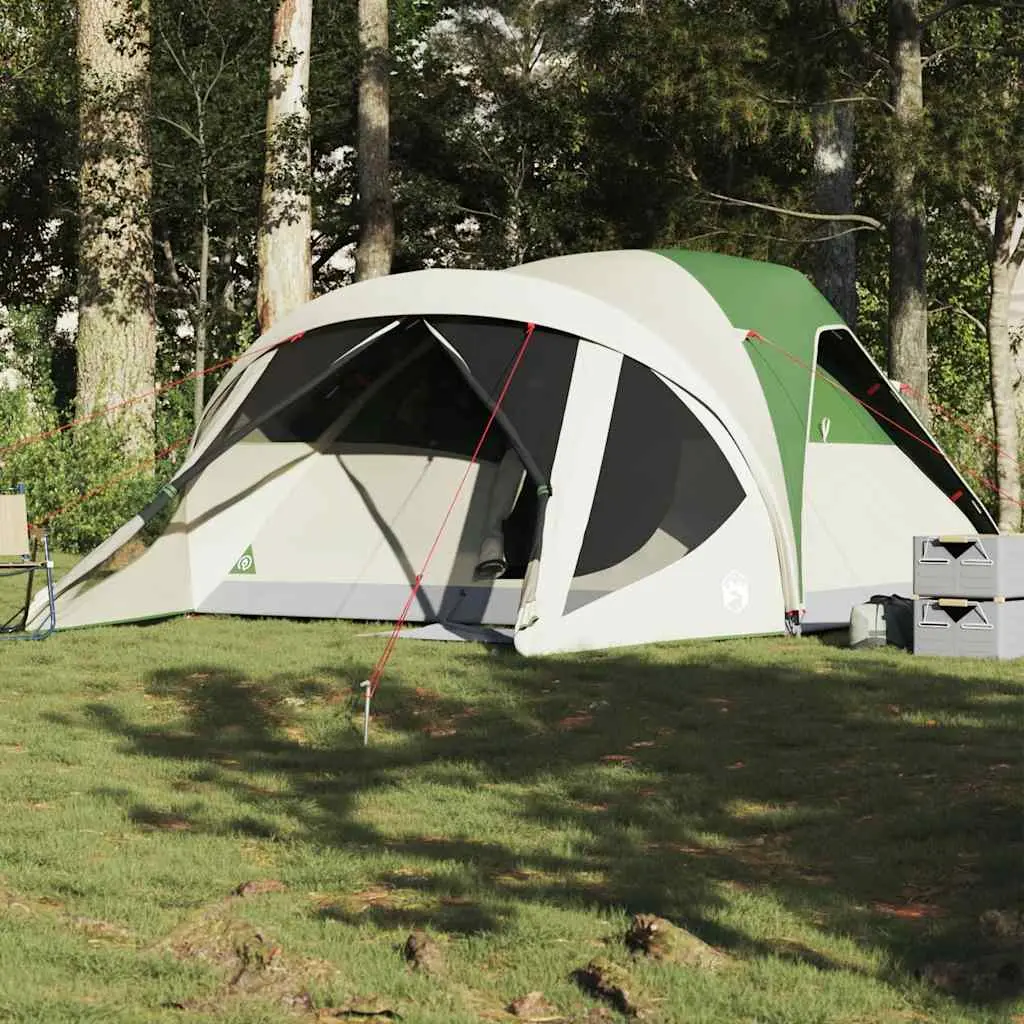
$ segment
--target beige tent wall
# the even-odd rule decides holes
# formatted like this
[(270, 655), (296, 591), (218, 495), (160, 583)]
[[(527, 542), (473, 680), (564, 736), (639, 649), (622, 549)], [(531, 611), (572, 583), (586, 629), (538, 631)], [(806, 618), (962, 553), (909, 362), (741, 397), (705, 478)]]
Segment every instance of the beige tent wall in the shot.
[(193, 583), (193, 600), (197, 604), (224, 579), (273, 510), (291, 498), (317, 456), (307, 444), (242, 444), (236, 445), (217, 459), (193, 484), (179, 510), (180, 521), (188, 532), (190, 564)]
[[(251, 545), (257, 573), (229, 575), (230, 566), (221, 566), (215, 582), (199, 597), (199, 610), (256, 614), (326, 615), (351, 618), (393, 618), (398, 615), (450, 506), (452, 511), (424, 578), (424, 596), (410, 612), (412, 621), (435, 617), (439, 611), (437, 591), (460, 587), (488, 592), (493, 587), (474, 583), (473, 576), (486, 523), (493, 464), (472, 465), (459, 498), (451, 505), (469, 464), (467, 459), (399, 449), (368, 451), (357, 446), (339, 446), (330, 452), (309, 456), (286, 489), (265, 497), (258, 491), (243, 500), (229, 532), (235, 541), (231, 564)], [(197, 533), (192, 558), (225, 549), (225, 532)], [(508, 592), (506, 620), (512, 622), (522, 581), (501, 579), (492, 589)], [(285, 446), (248, 444), (250, 461), (262, 451)], [(256, 525), (242, 533), (237, 524), (243, 519)]]
[[(190, 611), (194, 607), (190, 582), (187, 533), (180, 522), (172, 521), (169, 527), (139, 559), (115, 571), (98, 571), (68, 591), (58, 604), (58, 626), (63, 629), (99, 623), (158, 618)], [(33, 607), (32, 620), (44, 613), (35, 609), (43, 598), (38, 595)]]
[(809, 629), (846, 624), (851, 605), (879, 593), (912, 594), (913, 556), (912, 538), (916, 534), (962, 534), (975, 532), (969, 520), (912, 462), (897, 446), (884, 444), (809, 443), (806, 450), (803, 529), (806, 624)]

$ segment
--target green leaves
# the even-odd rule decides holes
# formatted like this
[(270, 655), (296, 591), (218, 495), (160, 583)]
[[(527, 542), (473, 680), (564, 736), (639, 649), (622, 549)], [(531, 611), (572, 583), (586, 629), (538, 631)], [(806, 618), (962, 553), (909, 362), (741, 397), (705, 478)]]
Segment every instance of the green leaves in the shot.
[(74, 162), (74, 31), (68, 5), (54, 0), (8, 0), (0, 13), (0, 243), (0, 305), (47, 299), (59, 307), (70, 288), (67, 279), (57, 280), (53, 268), (67, 268), (73, 259), (74, 227), (69, 215), (73, 204)]

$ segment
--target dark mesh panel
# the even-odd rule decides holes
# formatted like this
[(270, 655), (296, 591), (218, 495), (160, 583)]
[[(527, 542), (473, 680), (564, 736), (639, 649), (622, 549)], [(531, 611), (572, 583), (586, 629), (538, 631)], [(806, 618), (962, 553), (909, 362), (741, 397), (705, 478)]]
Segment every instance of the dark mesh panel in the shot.
[[(598, 483), (575, 573), (576, 578), (623, 565), (622, 586), (671, 563), (681, 552), (680, 544), (690, 551), (709, 537), (740, 505), (746, 494), (714, 440), (677, 396), (647, 368), (626, 357), (622, 365)], [(633, 574), (626, 563), (660, 530), (679, 543), (665, 545), (667, 560), (652, 567), (650, 557)]]
[[(549, 481), (560, 431), (578, 344), (576, 339), (561, 333), (537, 327), (503, 402), (501, 411), (544, 479)], [(525, 337), (526, 325), (506, 322), (485, 322), (429, 317), (429, 321), (452, 345), (467, 363), (473, 377), (493, 401), (498, 395)]]
[[(819, 336), (817, 364), (853, 396), (870, 407), (869, 412), (881, 428), (910, 460), (947, 496), (961, 495), (955, 502), (979, 533), (995, 532), (995, 525), (984, 509), (974, 501), (966, 491), (962, 478), (943, 455), (932, 449), (932, 445), (905, 405), (880, 378), (879, 372), (846, 330), (825, 331)], [(830, 387), (826, 382), (815, 380), (815, 387)]]
[(285, 343), (273, 353), (271, 362), (222, 432), (222, 436), (227, 436), (237, 429), (261, 417), (276, 404), (327, 368), (330, 364), (395, 318), (380, 318), (337, 325), (331, 325), (308, 332), (296, 341)]
[[(404, 357), (420, 350), (413, 360), (383, 383), (336, 439), (338, 443), (419, 448), (469, 458), (477, 446), (490, 418), (490, 410), (471, 388), (450, 355), (420, 322), (393, 338), (389, 346), (387, 336), (351, 360), (309, 417), (326, 418), (324, 429), (369, 386)], [(506, 442), (501, 427), (493, 424), (478, 457), (484, 461), (500, 461)]]
[[(416, 448), (470, 457), (489, 419), (490, 409), (469, 385), (452, 358), (420, 320), (390, 332), (351, 357), (314, 389), (261, 424), (249, 437), (250, 442), (315, 442), (350, 409), (352, 419), (331, 439), (331, 443)], [(484, 460), (500, 460), (505, 442), (501, 428), (492, 426), (479, 457)]]

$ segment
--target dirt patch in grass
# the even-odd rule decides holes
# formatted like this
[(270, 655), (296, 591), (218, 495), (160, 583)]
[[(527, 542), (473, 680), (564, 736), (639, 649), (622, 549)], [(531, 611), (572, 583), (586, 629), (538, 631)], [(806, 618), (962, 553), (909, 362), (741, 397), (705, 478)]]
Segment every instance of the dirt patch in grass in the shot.
[(234, 895), (241, 897), (248, 897), (272, 893), (278, 893), (286, 891), (287, 887), (280, 881), (273, 879), (259, 879), (242, 882), (234, 891)]
[(569, 1020), (539, 991), (532, 991), (511, 1001), (507, 1007), (507, 1011), (520, 1020), (537, 1024), (555, 1024)]
[(1024, 990), (1024, 950), (1018, 949), (992, 953), (965, 959), (932, 962), (924, 965), (915, 972), (920, 979), (951, 995), (986, 1001), (1016, 999)]
[(908, 920), (919, 920), (933, 918), (940, 918), (946, 916), (946, 910), (932, 903), (910, 902), (897, 904), (881, 901), (877, 901), (872, 904), (872, 909), (881, 916)]
[(402, 897), (393, 887), (385, 885), (376, 885), (346, 896), (339, 901), (330, 905), (338, 905), (353, 913), (359, 913), (374, 907), (382, 907), (388, 909), (394, 909), (402, 904)]
[(490, 876), (495, 884), (503, 887), (522, 888), (541, 885), (552, 886), (557, 885), (558, 875), (538, 869), (518, 868), (496, 872)]
[(85, 936), (91, 945), (107, 944), (126, 945), (135, 945), (138, 939), (132, 931), (116, 923), (97, 918), (69, 914), (63, 902), (55, 897), (33, 897), (0, 887), (0, 918), (6, 915), (12, 918), (47, 917), (60, 923), (75, 933)]
[(569, 731), (579, 729), (586, 728), (592, 725), (594, 720), (593, 715), (587, 712), (578, 712), (564, 717), (557, 722), (556, 727), (559, 731)]
[(190, 831), (193, 827), (192, 821), (180, 814), (160, 811), (152, 808), (139, 807), (132, 810), (129, 815), (131, 821), (139, 828), (144, 831), (158, 831), (181, 832)]
[(441, 945), (432, 937), (422, 930), (416, 930), (407, 939), (403, 949), (403, 954), (408, 964), (414, 969), (429, 974), (438, 974), (443, 972), (445, 967), (445, 958)]
[(258, 1000), (295, 1013), (308, 1014), (315, 1010), (310, 989), (331, 979), (337, 971), (326, 961), (289, 955), (277, 941), (258, 926), (238, 915), (234, 899), (227, 899), (191, 917), (156, 945), (156, 951), (167, 953), (182, 961), (198, 961), (211, 968), (219, 975), (220, 985), (212, 997), (176, 1004), (175, 1008), (210, 1013), (222, 1011), (231, 1003), (240, 999)]
[(648, 1017), (649, 1010), (645, 1003), (637, 996), (633, 980), (625, 969), (605, 958), (594, 958), (586, 966), (573, 971), (572, 977), (582, 991), (593, 997), (607, 1002), (612, 1009), (629, 1018)]
[(656, 915), (648, 914), (639, 914), (634, 916), (624, 938), (627, 949), (658, 962), (713, 971), (730, 964), (730, 958), (720, 950), (714, 948), (689, 932)]
[(53, 897), (34, 897), (19, 893), (6, 887), (0, 886), (0, 911), (25, 914), (44, 913), (53, 914), (63, 909), (63, 902)]
[(342, 1022), (384, 1020), (402, 1020), (402, 1015), (384, 999), (374, 996), (353, 999), (337, 1007), (324, 1008), (317, 1011), (315, 1018), (316, 1024), (333, 1024)]
[(411, 708), (409, 712), (411, 719), (417, 723), (418, 732), (432, 739), (447, 738), (456, 735), (463, 724), (477, 716), (478, 712), (476, 708), (466, 706), (457, 710), (447, 707), (443, 696), (437, 692), (416, 686)]
[(121, 945), (134, 945), (137, 940), (133, 932), (116, 924), (104, 920), (82, 916), (67, 919), (70, 926), (77, 931), (87, 936), (91, 944), (110, 943)]

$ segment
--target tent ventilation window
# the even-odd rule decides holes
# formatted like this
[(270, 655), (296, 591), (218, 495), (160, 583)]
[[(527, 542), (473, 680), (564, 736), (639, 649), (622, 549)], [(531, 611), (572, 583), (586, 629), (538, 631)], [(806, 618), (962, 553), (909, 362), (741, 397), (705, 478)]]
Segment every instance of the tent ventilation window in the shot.
[[(942, 452), (936, 450), (924, 429), (886, 383), (878, 370), (851, 334), (846, 329), (832, 329), (821, 332), (818, 339), (817, 368), (814, 383), (814, 405), (820, 408), (828, 406), (833, 409), (832, 440), (839, 441), (841, 415), (847, 441), (871, 441), (873, 435), (890, 441), (945, 494), (951, 495), (963, 489), (963, 480)], [(959, 502), (960, 509), (972, 522), (976, 530), (983, 533), (991, 532), (991, 525), (984, 510), (972, 499)], [(822, 374), (838, 383), (833, 386)]]
[[(425, 342), (421, 350), (396, 373), (382, 376), (381, 361), (373, 346), (346, 365), (324, 402), (334, 416), (347, 407), (365, 390), (369, 398), (334, 440), (334, 444), (368, 446), (380, 445), (432, 451), (449, 455), (470, 457), (488, 421), (489, 410), (470, 388), (448, 354), (424, 332), (403, 332), (401, 345)], [(478, 457), (483, 461), (500, 462), (505, 446), (502, 430), (492, 428)], [(392, 349), (388, 356), (388, 363), (393, 363), (397, 356)]]
[(647, 368), (628, 358), (623, 361), (599, 479), (566, 611), (664, 569), (708, 539), (740, 505), (746, 494), (716, 442), (675, 393)]
[[(296, 343), (282, 345), (274, 350), (271, 359), (239, 408), (219, 433), (215, 446), (240, 428), (261, 418), (287, 395), (300, 389), (302, 385), (325, 371), (329, 366), (389, 323), (388, 319), (376, 318), (340, 325), (333, 325), (308, 332)], [(290, 408), (270, 419), (244, 439), (243, 443), (271, 440), (295, 440), (288, 433), (286, 421), (292, 412)], [(394, 331), (369, 346), (366, 351), (372, 350), (394, 335)], [(307, 396), (297, 404), (308, 407), (313, 398)], [(212, 417), (214, 410), (208, 408), (204, 416)], [(323, 384), (317, 393), (322, 394)], [(218, 404), (224, 400), (218, 397)]]

